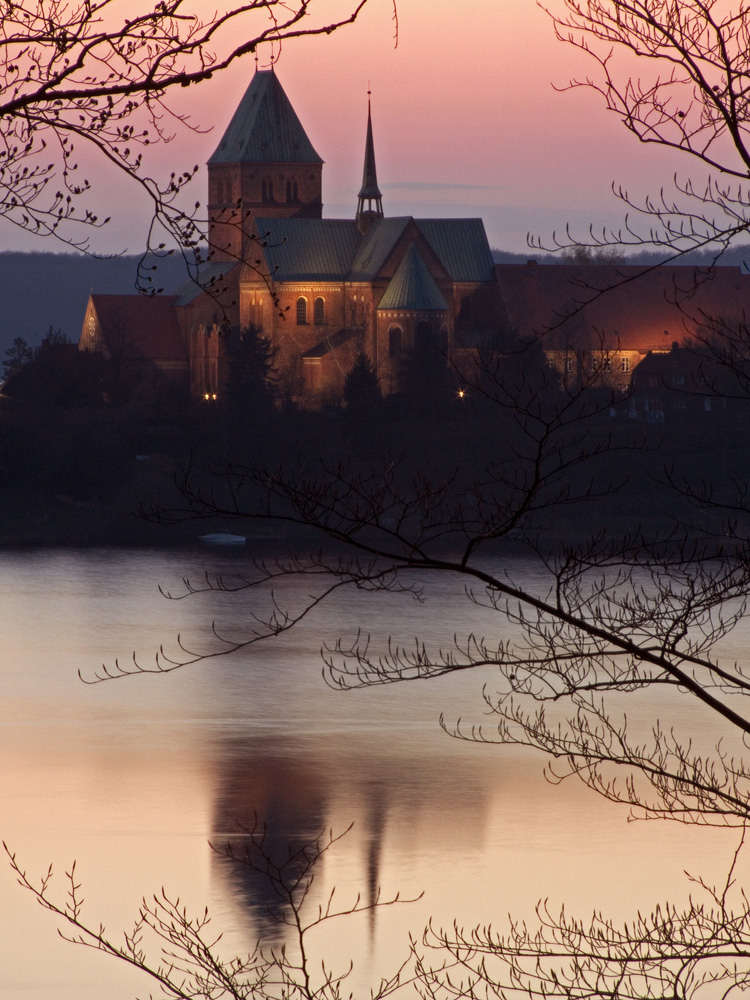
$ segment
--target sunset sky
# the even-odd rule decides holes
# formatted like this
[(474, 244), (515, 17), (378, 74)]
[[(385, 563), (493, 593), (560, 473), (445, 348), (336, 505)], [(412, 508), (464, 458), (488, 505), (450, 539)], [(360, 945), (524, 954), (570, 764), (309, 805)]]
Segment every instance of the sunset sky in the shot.
[[(358, 22), (329, 36), (287, 43), (277, 64), (278, 75), (318, 153), (324, 158), (324, 214), (329, 217), (352, 217), (361, 180), (368, 84), (372, 90), (372, 108), (378, 173), (386, 214), (449, 217), (482, 216), (492, 246), (525, 253), (528, 231), (547, 242), (568, 223), (582, 236), (589, 225), (618, 224), (625, 211), (611, 193), (612, 181), (625, 184), (634, 196), (654, 192), (683, 162), (637, 142), (591, 91), (556, 92), (572, 75), (585, 73), (588, 65), (577, 51), (556, 41), (548, 15), (531, 0), (399, 0), (399, 43), (395, 47), (391, 0), (371, 0)], [(179, 106), (205, 134), (182, 131), (170, 145), (151, 151), (151, 171), (161, 176), (209, 159), (255, 68), (251, 58), (204, 85), (179, 93)], [(117, 177), (109, 177), (98, 208), (114, 216), (109, 228), (96, 236), (97, 249), (138, 252), (143, 243), (148, 208)], [(49, 243), (31, 240), (5, 224), (0, 233), (1, 248), (52, 249)], [(206, 182), (204, 169), (190, 187), (190, 201), (205, 200)], [(321, 0), (333, 10), (346, 8), (349, 0)], [(271, 48), (260, 53), (260, 67), (267, 67)], [(87, 168), (95, 178), (99, 168)]]

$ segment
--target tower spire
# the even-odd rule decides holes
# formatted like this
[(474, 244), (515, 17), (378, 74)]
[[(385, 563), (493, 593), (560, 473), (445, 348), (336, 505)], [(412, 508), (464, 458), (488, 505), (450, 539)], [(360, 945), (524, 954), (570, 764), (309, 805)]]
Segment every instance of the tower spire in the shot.
[(368, 117), (365, 155), (362, 186), (359, 193), (356, 219), (359, 230), (363, 234), (369, 229), (373, 221), (383, 218), (382, 195), (378, 186), (376, 169), (371, 116), (371, 92), (368, 88)]

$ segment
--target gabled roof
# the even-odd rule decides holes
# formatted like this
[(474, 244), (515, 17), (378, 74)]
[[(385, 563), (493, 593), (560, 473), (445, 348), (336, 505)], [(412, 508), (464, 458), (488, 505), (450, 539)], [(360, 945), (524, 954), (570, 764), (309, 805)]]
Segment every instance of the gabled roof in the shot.
[(377, 218), (363, 237), (351, 264), (351, 268), (348, 278), (352, 281), (370, 281), (374, 280), (384, 263), (387, 257), (411, 220), (411, 217)]
[(404, 255), (395, 273), (377, 306), (378, 310), (445, 311), (449, 308), (415, 245), (411, 244)]
[(305, 280), (315, 278), (322, 280), (345, 280), (358, 243), (361, 238), (354, 220), (308, 219), (300, 218), (276, 219), (258, 218), (256, 222), (257, 230), (267, 244), (263, 251), (269, 272), (273, 280), (286, 281)]
[(222, 286), (224, 278), (228, 277), (235, 267), (239, 267), (237, 261), (210, 261), (202, 265), (196, 278), (190, 280), (178, 289), (174, 299), (174, 306), (187, 306), (206, 290), (218, 292)]
[(417, 224), (450, 275), (454, 282), (489, 282), (495, 280), (495, 267), (482, 219), (477, 218), (472, 219), (417, 219)]
[(495, 271), (482, 220), (415, 220), (410, 217), (376, 218), (365, 235), (361, 235), (355, 220), (284, 218), (256, 218), (257, 231), (267, 245), (263, 252), (270, 276), (277, 281), (326, 280), (371, 282), (377, 278), (388, 258), (411, 224), (421, 231), (453, 281), (482, 282), (495, 280)]
[(209, 164), (246, 162), (300, 163), (322, 163), (274, 72), (270, 70), (256, 72), (218, 146), (209, 160)]
[(155, 360), (185, 360), (186, 349), (178, 326), (174, 309), (175, 296), (156, 296), (92, 294), (89, 299), (95, 311), (105, 345), (109, 351), (120, 351), (124, 356)]

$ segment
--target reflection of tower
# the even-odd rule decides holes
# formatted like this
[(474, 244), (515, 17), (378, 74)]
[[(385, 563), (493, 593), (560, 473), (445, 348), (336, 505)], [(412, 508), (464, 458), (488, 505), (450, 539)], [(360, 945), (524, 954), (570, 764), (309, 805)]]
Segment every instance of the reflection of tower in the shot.
[[(259, 935), (266, 942), (279, 942), (285, 934), (283, 923), (284, 907), (267, 876), (247, 865), (228, 859), (220, 853), (223, 846), (230, 845), (235, 858), (243, 858), (249, 842), (244, 830), (265, 829), (264, 849), (275, 864), (283, 864), (313, 838), (317, 837), (325, 826), (327, 812), (324, 792), (318, 777), (321, 769), (309, 766), (298, 758), (259, 753), (256, 747), (246, 745), (232, 746), (228, 759), (232, 761), (221, 776), (221, 790), (216, 800), (212, 839), (225, 876), (231, 884), (233, 893), (251, 913)], [(300, 869), (292, 862), (287, 870), (291, 877)]]

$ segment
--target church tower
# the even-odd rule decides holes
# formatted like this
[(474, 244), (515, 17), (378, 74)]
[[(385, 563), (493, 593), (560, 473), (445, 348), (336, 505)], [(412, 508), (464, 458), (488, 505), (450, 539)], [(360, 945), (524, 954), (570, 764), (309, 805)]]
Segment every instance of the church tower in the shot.
[(368, 94), (368, 116), (363, 181), (358, 197), (358, 203), (356, 217), (357, 225), (360, 233), (364, 235), (376, 219), (383, 218), (382, 195), (378, 186), (377, 179), (372, 128), (370, 102)]
[(254, 229), (253, 217), (278, 218), (322, 218), (322, 160), (313, 147), (274, 71), (256, 71), (218, 146), (208, 162), (209, 194), (209, 215), (213, 256), (217, 259), (238, 259), (249, 245), (247, 234)]

